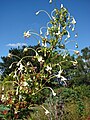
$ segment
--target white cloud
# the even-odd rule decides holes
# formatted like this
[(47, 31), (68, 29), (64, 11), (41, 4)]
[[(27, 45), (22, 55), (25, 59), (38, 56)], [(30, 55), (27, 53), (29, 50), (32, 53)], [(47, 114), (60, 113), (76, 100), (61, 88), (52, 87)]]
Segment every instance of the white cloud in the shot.
[(11, 47), (16, 47), (27, 46), (27, 44), (25, 43), (14, 43), (16, 44), (12, 43), (8, 43), (10, 44), (5, 45)]

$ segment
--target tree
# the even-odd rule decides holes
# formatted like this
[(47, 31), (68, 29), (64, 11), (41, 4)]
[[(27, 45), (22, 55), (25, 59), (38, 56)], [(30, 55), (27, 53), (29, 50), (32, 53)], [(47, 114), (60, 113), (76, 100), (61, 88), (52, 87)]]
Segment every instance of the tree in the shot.
[[(8, 56), (4, 56), (2, 58), (1, 56), (2, 62), (0, 62), (0, 70), (2, 74), (1, 76), (4, 77), (7, 75), (8, 75), (13, 71), (14, 71), (16, 67), (16, 63), (22, 58), (25, 56), (32, 55), (30, 56), (34, 56), (35, 53), (30, 49), (28, 52), (23, 52), (25, 47), (27, 46), (23, 46), (22, 48), (17, 47), (19, 48), (11, 48), (9, 51), (9, 52)], [(41, 46), (39, 44), (35, 46), (29, 46), (26, 48), (31, 48), (36, 49)], [(31, 62), (31, 60), (29, 57), (26, 61), (30, 60)], [(10, 69), (11, 64), (12, 66)], [(13, 62), (13, 66), (12, 64)], [(10, 55), (12, 56), (9, 56)]]
[(78, 56), (77, 60), (78, 62), (77, 67), (73, 72), (73, 76), (71, 80), (70, 79), (70, 83), (71, 85), (69, 86), (73, 85), (71, 86), (75, 85), (73, 86), (85, 85), (83, 84), (88, 85), (90, 85), (90, 47), (85, 47), (85, 48), (81, 50), (82, 55)]

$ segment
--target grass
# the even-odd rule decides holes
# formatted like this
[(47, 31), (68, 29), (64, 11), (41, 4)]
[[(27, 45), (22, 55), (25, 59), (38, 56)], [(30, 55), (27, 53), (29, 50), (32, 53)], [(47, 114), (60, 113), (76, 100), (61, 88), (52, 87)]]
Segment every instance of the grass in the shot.
[[(84, 115), (80, 116), (77, 109), (77, 103), (76, 105), (75, 101), (71, 101), (71, 102), (65, 104), (65, 113), (63, 115), (62, 119), (59, 120), (89, 120), (87, 119), (89, 115), (90, 117), (90, 99), (86, 98), (86, 100), (84, 100), (84, 104), (85, 108), (83, 112), (83, 114)], [(45, 115), (45, 111), (39, 106), (35, 108), (35, 112), (31, 114), (31, 118), (28, 120), (50, 120), (48, 117), (48, 116)], [(56, 120), (54, 118), (52, 120)]]

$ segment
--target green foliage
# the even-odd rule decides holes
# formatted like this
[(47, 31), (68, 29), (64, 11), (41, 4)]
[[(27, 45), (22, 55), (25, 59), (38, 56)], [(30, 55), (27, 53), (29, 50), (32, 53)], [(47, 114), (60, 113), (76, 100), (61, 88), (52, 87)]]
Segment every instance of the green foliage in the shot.
[[(53, 97), (52, 95), (49, 96), (43, 105), (46, 107), (49, 112), (46, 116), (45, 118), (45, 114), (41, 107), (39, 106), (38, 105), (35, 109), (37, 110), (33, 113), (32, 114), (32, 120), (39, 120), (37, 119), (43, 120), (43, 119), (47, 120), (51, 119), (54, 120), (58, 120), (56, 119), (61, 120), (85, 120), (90, 114), (90, 86), (89, 86), (83, 85), (85, 86), (81, 86), (72, 88), (67, 88), (63, 87), (56, 89), (55, 90), (56, 94), (57, 92), (57, 96)], [(88, 91), (85, 91), (86, 90)]]
[(10, 109), (8, 106), (1, 104), (0, 107), (0, 118), (3, 118), (3, 120), (7, 120), (7, 114)]
[(46, 100), (46, 104), (48, 111), (49, 109), (50, 114), (48, 114), (49, 119), (52, 118), (52, 120), (58, 120), (56, 119), (63, 120), (85, 120), (85, 119), (90, 113), (90, 112), (87, 112), (90, 110), (89, 106), (90, 107), (89, 103), (90, 104), (89, 100), (90, 102), (90, 86), (83, 85), (85, 86), (81, 86), (73, 88), (64, 88), (64, 87), (56, 89), (55, 91), (57, 92), (57, 96), (53, 97), (51, 96)]
[[(2, 78), (7, 76), (5, 75), (8, 75), (13, 71), (15, 70), (16, 66), (15, 62), (16, 63), (22, 58), (25, 56), (32, 55), (30, 56), (34, 56), (36, 54), (31, 50), (27, 52), (23, 52), (23, 51), (26, 46), (24, 46), (21, 48), (17, 47), (19, 48), (11, 48), (9, 51), (9, 53), (13, 55), (12, 57), (5, 56), (1, 57), (2, 61), (1, 63), (0, 61), (0, 69), (2, 72), (1, 78), (4, 79)], [(41, 46), (39, 45), (35, 45), (37, 46), (28, 46), (28, 48), (38, 49), (37, 48)], [(31, 59), (30, 58), (26, 58), (28, 59), (24, 61), (31, 61)], [(13, 67), (9, 68), (12, 63), (15, 63), (11, 66)], [(35, 64), (37, 64), (36, 62)]]
[(82, 54), (80, 57), (79, 55), (77, 59), (78, 65), (77, 63), (77, 68), (73, 70), (75, 71), (72, 72), (72, 78), (69, 82), (69, 86), (73, 86), (86, 85), (90, 85), (90, 47), (87, 47), (81, 50)]

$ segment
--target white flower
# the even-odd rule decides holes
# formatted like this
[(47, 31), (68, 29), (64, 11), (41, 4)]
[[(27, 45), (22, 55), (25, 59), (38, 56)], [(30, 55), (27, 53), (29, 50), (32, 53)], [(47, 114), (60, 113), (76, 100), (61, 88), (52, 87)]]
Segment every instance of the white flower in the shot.
[(27, 82), (23, 82), (23, 86), (28, 86), (28, 83)]
[(19, 95), (19, 100), (22, 99), (22, 95)]
[(22, 64), (23, 63), (18, 64), (20, 65), (18, 69), (18, 70), (22, 71), (24, 67)]
[(11, 74), (8, 75), (11, 76)]
[(44, 62), (43, 58), (41, 57), (43, 56), (37, 56), (38, 62)]
[(53, 96), (56, 96), (56, 94), (53, 90), (52, 92)]
[(50, 67), (47, 65), (46, 71), (51, 71), (52, 69), (52, 67)]
[(75, 37), (78, 37), (78, 34), (76, 32)]
[(12, 67), (12, 63), (9, 67), (10, 70)]
[(30, 64), (30, 62), (27, 62), (27, 66), (31, 65)]
[(63, 70), (60, 70), (57, 75), (55, 75), (57, 78), (61, 78), (61, 74)]
[(20, 86), (20, 90), (24, 89), (22, 88), (24, 87)]
[(70, 61), (72, 62), (74, 66), (76, 66), (78, 62), (76, 61)]
[(50, 0), (49, 3), (52, 3), (52, 0)]
[(42, 107), (45, 111), (45, 115), (49, 114), (50, 113), (43, 105)]
[(47, 31), (46, 35), (48, 36), (49, 34), (48, 28)]
[(29, 38), (31, 35), (29, 31), (25, 32), (24, 33), (24, 37)]
[(67, 38), (70, 38), (70, 34), (69, 35), (68, 33)]
[(41, 12), (37, 11), (39, 12), (36, 12), (36, 16), (37, 15)]
[(56, 18), (56, 17), (52, 16), (52, 18), (55, 22)]
[(66, 81), (67, 79), (63, 76), (61, 76), (61, 81)]
[(40, 35), (42, 35), (43, 34), (41, 28), (40, 31)]
[(4, 91), (4, 86), (2, 86), (2, 91)]
[(16, 109), (15, 110), (14, 114), (17, 114), (18, 112)]
[(70, 33), (68, 32), (67, 38), (70, 38)]
[(38, 44), (40, 44), (40, 40), (39, 39)]
[(11, 52), (10, 54), (9, 52), (8, 57), (10, 57), (11, 59), (12, 55)]
[(63, 4), (61, 4), (61, 8), (63, 8)]
[(76, 24), (76, 20), (73, 18), (71, 23), (74, 24)]
[(46, 87), (49, 88), (52, 92), (53, 96), (56, 96), (56, 94), (52, 88), (50, 87)]
[(26, 48), (24, 48), (23, 52), (27, 52), (28, 50), (27, 46)]
[(71, 28), (71, 25), (69, 25), (69, 28)]
[(76, 29), (74, 27), (70, 30), (74, 31)]
[(45, 112), (45, 116), (46, 115), (50, 113), (47, 109)]
[(60, 31), (59, 30), (57, 34), (56, 32), (56, 35), (60, 35)]
[(39, 56), (37, 52), (36, 51), (36, 56)]
[(61, 76), (61, 82), (64, 82), (64, 85), (67, 85), (66, 81), (67, 79), (65, 77)]
[(13, 78), (16, 78), (17, 76), (17, 71), (15, 71)]
[(67, 20), (70, 20), (70, 16), (68, 16)]
[(78, 48), (78, 44), (76, 43), (75, 47)]
[(6, 99), (6, 98), (2, 93), (1, 100), (3, 103)]
[(43, 47), (47, 47), (47, 46), (46, 42), (43, 43), (42, 41), (42, 45)]
[(79, 53), (79, 51), (75, 50), (74, 51), (74, 52), (77, 56)]
[(21, 63), (21, 62), (20, 60), (17, 64), (18, 67)]
[(16, 95), (18, 95), (18, 86), (16, 90)]

